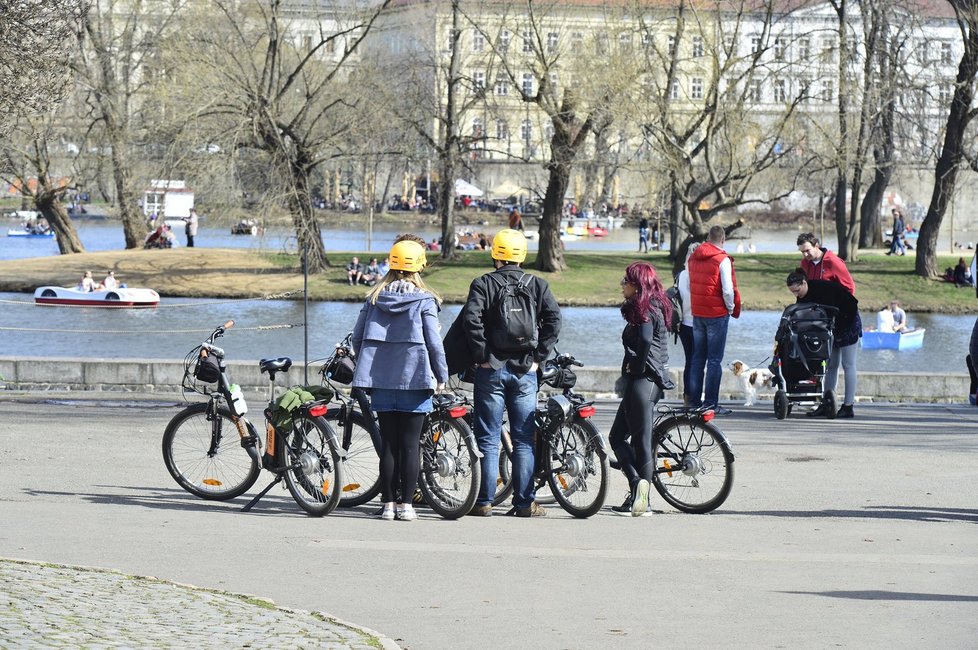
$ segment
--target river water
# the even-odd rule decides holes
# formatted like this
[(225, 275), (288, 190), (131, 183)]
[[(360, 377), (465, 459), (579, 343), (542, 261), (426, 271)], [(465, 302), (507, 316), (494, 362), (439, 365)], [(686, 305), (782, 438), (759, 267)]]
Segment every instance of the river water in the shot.
[[(301, 361), (307, 334), (310, 360), (325, 357), (355, 324), (360, 304), (336, 302), (310, 302), (308, 309), (308, 328), (303, 328), (303, 305), (302, 301), (218, 300), (163, 298), (158, 309), (114, 310), (33, 305), (31, 295), (0, 292), (0, 327), (4, 341), (1, 355), (18, 357), (179, 358), (197, 344), (216, 326), (231, 318), (237, 323), (222, 341), (230, 359), (249, 359), (285, 355)], [(910, 314), (911, 325), (928, 328), (922, 349), (910, 351), (859, 350), (859, 369), (869, 371), (966, 373), (964, 359), (975, 317), (932, 314)], [(623, 322), (616, 308), (567, 307), (562, 310), (563, 326), (558, 349), (572, 353), (589, 366), (617, 366), (622, 358), (620, 338)], [(769, 361), (780, 313), (754, 311), (731, 321), (725, 357), (727, 362), (738, 358), (752, 366), (765, 365)], [(447, 305), (440, 315), (445, 332), (460, 310), (460, 305)], [(683, 365), (682, 347), (670, 342), (670, 358), (673, 366)], [(863, 313), (864, 323), (875, 322), (875, 314)], [(299, 325), (291, 328), (257, 329), (282, 325)]]
[[(180, 358), (213, 328), (229, 318), (237, 322), (224, 341), (230, 358), (249, 359), (282, 355), (303, 359), (305, 328), (299, 327), (276, 329), (254, 329), (264, 326), (303, 324), (303, 303), (288, 301), (223, 301), (164, 298), (159, 308), (147, 310), (112, 310), (34, 306), (30, 295), (0, 293), (0, 329), (3, 333), (2, 355), (126, 358)], [(900, 352), (871, 350), (859, 352), (859, 368), (870, 371), (935, 372), (965, 373), (964, 359), (975, 316), (910, 314), (911, 324), (928, 330), (921, 350)], [(559, 346), (591, 366), (616, 366), (620, 361), (622, 320), (616, 308), (564, 308), (564, 323)], [(775, 312), (747, 312), (731, 323), (725, 357), (728, 362), (737, 359), (757, 367), (769, 360), (780, 314)], [(322, 357), (353, 327), (360, 305), (347, 303), (321, 302), (309, 304), (308, 335), (310, 360)], [(271, 228), (262, 236), (232, 236), (227, 229), (203, 224), (196, 238), (199, 246), (278, 251), (289, 248), (291, 235), (286, 228)], [(323, 230), (327, 250), (385, 252), (396, 235), (407, 228), (383, 227), (369, 234), (358, 228)], [(102, 219), (83, 219), (76, 221), (80, 236), (88, 251), (112, 250), (123, 247), (121, 225)], [(795, 231), (744, 231), (745, 238), (728, 242), (728, 251), (752, 244), (760, 252), (794, 252)], [(0, 259), (17, 259), (58, 254), (54, 240), (0, 237)], [(638, 243), (634, 228), (613, 231), (605, 239), (582, 239), (565, 243), (569, 250), (628, 251)], [(445, 331), (457, 314), (459, 306), (446, 306), (441, 315)], [(682, 347), (671, 343), (670, 356), (673, 365), (683, 365)], [(439, 235), (433, 227), (414, 229), (429, 240)], [(875, 324), (875, 314), (863, 313), (864, 324)], [(831, 248), (835, 239), (826, 237)]]

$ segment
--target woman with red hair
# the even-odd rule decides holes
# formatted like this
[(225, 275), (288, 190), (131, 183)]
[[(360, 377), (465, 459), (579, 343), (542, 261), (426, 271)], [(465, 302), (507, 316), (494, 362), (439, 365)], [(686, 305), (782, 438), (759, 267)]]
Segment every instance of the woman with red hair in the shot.
[(611, 508), (616, 512), (626, 515), (643, 516), (647, 513), (650, 484), (655, 466), (652, 456), (652, 434), (655, 404), (664, 396), (664, 390), (675, 387), (668, 377), (667, 323), (672, 321), (672, 305), (653, 266), (646, 262), (636, 262), (628, 266), (620, 284), (624, 300), (621, 307), (621, 312), (626, 322), (622, 335), (624, 354), (622, 365), (622, 377), (619, 383), (621, 402), (609, 435), (611, 445), (623, 473), (629, 482), (630, 490), (623, 505)]

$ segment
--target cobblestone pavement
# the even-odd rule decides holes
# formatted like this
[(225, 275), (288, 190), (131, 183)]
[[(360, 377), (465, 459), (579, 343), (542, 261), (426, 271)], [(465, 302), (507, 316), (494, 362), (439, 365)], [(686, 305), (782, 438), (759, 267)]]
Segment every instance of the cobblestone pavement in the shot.
[(197, 588), (147, 577), (138, 577), (112, 571), (0, 559), (0, 648), (27, 648), (50, 647), (83, 648), (251, 647), (262, 648), (377, 648), (382, 644), (376, 637), (324, 615), (282, 608), (269, 601), (258, 598)]

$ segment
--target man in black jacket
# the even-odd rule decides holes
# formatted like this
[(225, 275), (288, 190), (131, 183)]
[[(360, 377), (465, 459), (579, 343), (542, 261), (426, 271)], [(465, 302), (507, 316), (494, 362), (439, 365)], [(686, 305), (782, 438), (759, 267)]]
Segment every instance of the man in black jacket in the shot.
[[(475, 435), (481, 452), (482, 478), (478, 498), (471, 515), (491, 516), (498, 474), (498, 458), (504, 408), (508, 417), (510, 435), (513, 445), (513, 508), (509, 513), (522, 517), (541, 516), (546, 513), (535, 501), (533, 444), (537, 386), (536, 370), (551, 354), (557, 342), (561, 324), (560, 309), (545, 280), (525, 273), (521, 266), (526, 257), (527, 245), (525, 236), (517, 231), (505, 228), (494, 236), (491, 252), (495, 270), (472, 281), (466, 303), (460, 316), (473, 362), (476, 366), (474, 386)], [(517, 342), (507, 345), (502, 330), (507, 326), (499, 321), (498, 313), (501, 295), (518, 282), (523, 284), (532, 298), (536, 324), (535, 341)]]

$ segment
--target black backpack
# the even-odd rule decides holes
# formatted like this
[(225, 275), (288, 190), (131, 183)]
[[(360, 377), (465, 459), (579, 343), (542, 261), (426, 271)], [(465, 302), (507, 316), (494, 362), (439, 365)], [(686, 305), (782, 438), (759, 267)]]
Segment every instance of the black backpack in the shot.
[(500, 284), (500, 288), (491, 305), (488, 326), (488, 341), (493, 350), (505, 353), (522, 353), (534, 350), (538, 344), (538, 329), (536, 300), (528, 285), (534, 277), (524, 274), (514, 283), (492, 273), (489, 278), (496, 278)]
[(678, 286), (674, 286), (666, 290), (666, 296), (670, 299), (672, 306), (672, 315), (671, 322), (667, 323), (668, 330), (674, 335), (674, 342), (678, 340), (682, 323), (682, 298)]

